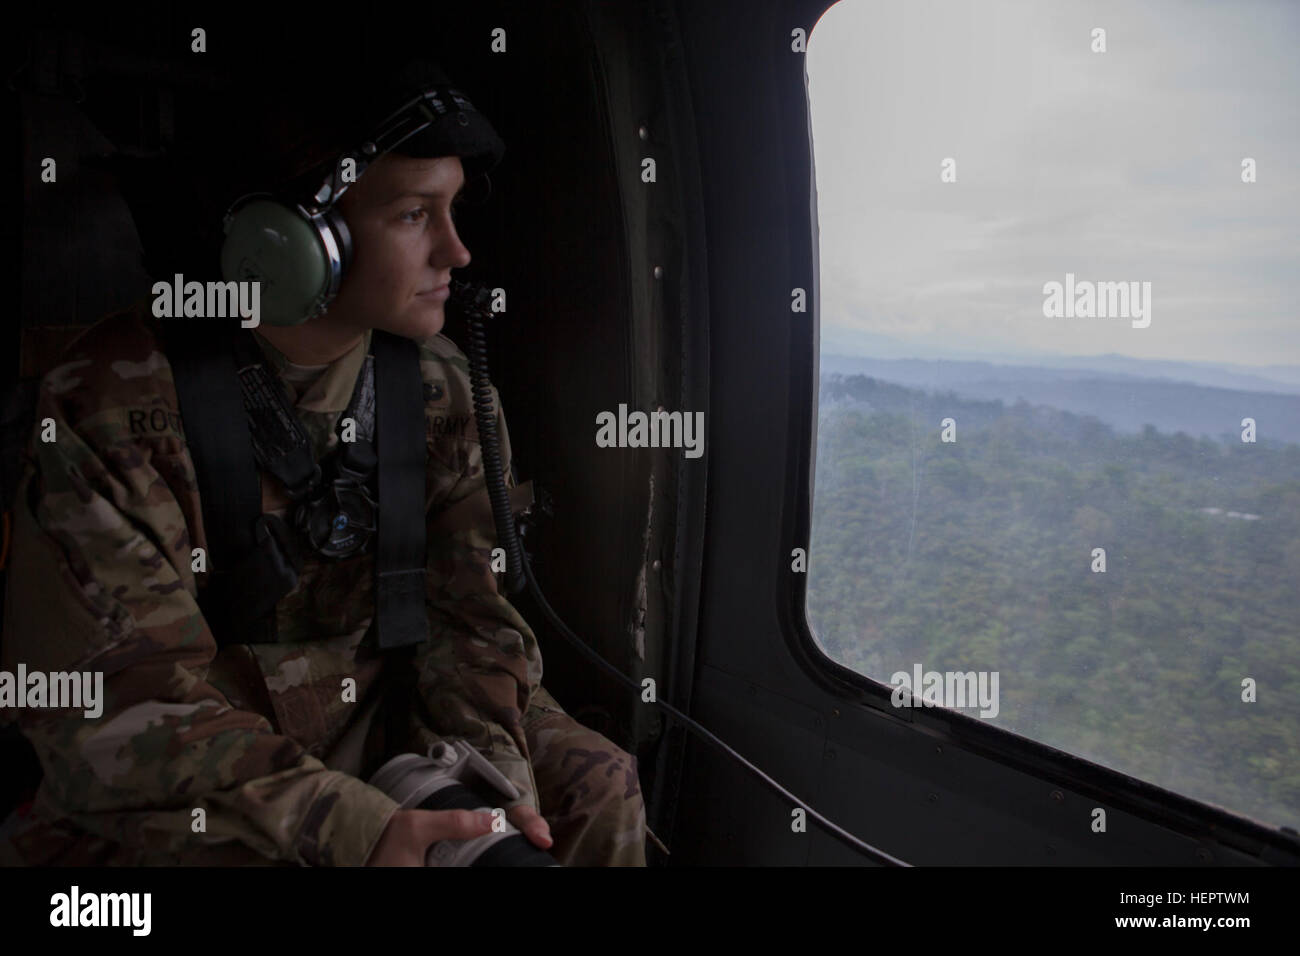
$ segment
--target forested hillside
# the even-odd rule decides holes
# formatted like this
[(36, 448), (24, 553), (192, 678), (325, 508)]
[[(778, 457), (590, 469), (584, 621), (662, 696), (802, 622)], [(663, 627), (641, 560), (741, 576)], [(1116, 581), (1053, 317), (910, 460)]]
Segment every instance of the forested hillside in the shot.
[[(994, 724), (1179, 792), (1276, 825), (1300, 826), (1300, 445), (1199, 440), (1150, 428), (1122, 435), (1096, 420), (1048, 408), (927, 393), (860, 376), (823, 379), (817, 449), (813, 533), (809, 557), (808, 614), (819, 640), (832, 658), (883, 683), (897, 670), (999, 671), (1001, 711)], [(955, 419), (956, 442), (941, 442), (941, 420)], [(1257, 682), (1257, 702), (1242, 702), (1242, 679)], [(1106, 572), (1092, 572), (1094, 548), (1105, 548)]]

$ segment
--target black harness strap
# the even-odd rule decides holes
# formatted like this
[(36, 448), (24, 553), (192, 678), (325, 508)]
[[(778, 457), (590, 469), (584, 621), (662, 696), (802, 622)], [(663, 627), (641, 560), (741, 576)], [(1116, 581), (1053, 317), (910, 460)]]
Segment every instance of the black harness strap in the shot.
[(426, 531), (424, 517), (426, 485), (426, 431), (423, 384), (416, 342), (375, 329), (371, 341), (376, 363), (376, 413), (379, 515), (375, 591), (379, 649), (386, 649), (421, 643), (427, 639), (426, 586)]
[(235, 361), (234, 336), (239, 330), (225, 322), (163, 321), (184, 432), (198, 480), (207, 546), (208, 586), (200, 591), (200, 607), (219, 644), (272, 642), (276, 640), (275, 604), (296, 585), (301, 564), (289, 530), (276, 516), (262, 514), (260, 484)]
[[(173, 372), (184, 431), (198, 478), (208, 550), (209, 583), (200, 593), (200, 606), (220, 645), (276, 641), (275, 606), (297, 583), (303, 563), (290, 528), (277, 516), (262, 512), (256, 449), (294, 453), (280, 457), (300, 475), (315, 464), (302, 456), (289, 433), (264, 412), (250, 419), (247, 375), (241, 389), (239, 354), (247, 356), (249, 332), (226, 322), (164, 321), (168, 356)], [(375, 628), (380, 649), (416, 644), (426, 640), (424, 500), (426, 475), (423, 383), (415, 342), (377, 330), (372, 333), (380, 506), (375, 569)]]

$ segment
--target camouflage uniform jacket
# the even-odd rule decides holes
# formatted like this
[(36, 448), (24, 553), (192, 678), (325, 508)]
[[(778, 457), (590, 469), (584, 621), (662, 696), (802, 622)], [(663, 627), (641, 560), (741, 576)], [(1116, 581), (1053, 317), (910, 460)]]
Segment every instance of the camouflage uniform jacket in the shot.
[[(373, 614), (373, 554), (333, 562), (307, 554), (298, 584), (277, 606), (278, 642), (218, 646), (199, 608), (190, 549), (206, 544), (198, 488), (158, 323), (144, 299), (88, 328), (40, 383), (32, 451), (14, 503), (15, 528), (4, 634), (4, 670), (103, 671), (103, 713), (90, 720), (79, 710), (11, 709), (46, 771), (34, 808), (40, 821), (63, 821), (96, 836), (161, 855), (239, 843), (264, 857), (308, 865), (364, 864), (397, 805), (385, 794), (323, 762), (359, 713), (385, 665), (368, 628)], [(463, 737), (478, 747), (525, 795), (516, 801), (539, 809), (521, 719), (541, 681), (542, 665), (534, 633), (500, 593), (488, 559), (496, 541), (485, 487), (466, 358), (450, 339), (440, 334), (418, 343), (426, 403), (428, 566), (426, 603), (431, 638), (409, 658), (408, 683), (414, 688), (403, 748), (422, 752), (442, 735)], [(312, 440), (318, 461), (338, 442), (333, 425), (347, 404), (370, 342), (365, 340), (333, 363), (300, 395), (285, 374), (287, 358), (258, 336)], [(279, 480), (262, 471), (263, 508), (285, 516), (288, 499)], [(500, 404), (496, 405), (503, 464), (509, 476), (510, 448)], [(40, 440), (45, 419), (54, 420), (56, 441)], [(206, 811), (206, 832), (193, 832), (197, 807)], [(355, 694), (344, 701), (345, 678), (355, 679)]]

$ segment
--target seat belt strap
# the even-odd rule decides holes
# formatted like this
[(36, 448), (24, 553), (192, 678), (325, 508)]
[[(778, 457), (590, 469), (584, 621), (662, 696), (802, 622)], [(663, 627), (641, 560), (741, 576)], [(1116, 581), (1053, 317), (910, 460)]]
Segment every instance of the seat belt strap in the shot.
[(301, 565), (288, 528), (276, 516), (262, 513), (260, 483), (241, 393), (232, 337), (237, 330), (223, 323), (166, 320), (162, 321), (185, 437), (198, 480), (207, 550), (208, 585), (199, 594), (200, 607), (219, 644), (272, 642), (276, 639), (275, 604), (295, 586)]
[(378, 472), (378, 524), (375, 583), (377, 642), (381, 650), (422, 643), (428, 638), (426, 602), (427, 561), (424, 511), (426, 487), (426, 431), (425, 404), (418, 349), (415, 341), (374, 329), (371, 344), (375, 359), (375, 389)]

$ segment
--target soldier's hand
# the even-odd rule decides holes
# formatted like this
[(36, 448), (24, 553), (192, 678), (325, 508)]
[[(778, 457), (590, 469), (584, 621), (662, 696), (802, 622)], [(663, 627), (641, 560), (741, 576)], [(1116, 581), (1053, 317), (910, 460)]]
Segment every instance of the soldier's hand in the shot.
[(519, 805), (507, 811), (506, 815), (508, 820), (528, 837), (528, 839), (541, 849), (549, 849), (553, 843), (547, 822), (535, 811), (527, 805)]
[(365, 866), (424, 866), (428, 848), (432, 843), (446, 839), (471, 839), (491, 832), (493, 819), (492, 814), (463, 810), (434, 811), (414, 809), (415, 810), (395, 810)]

